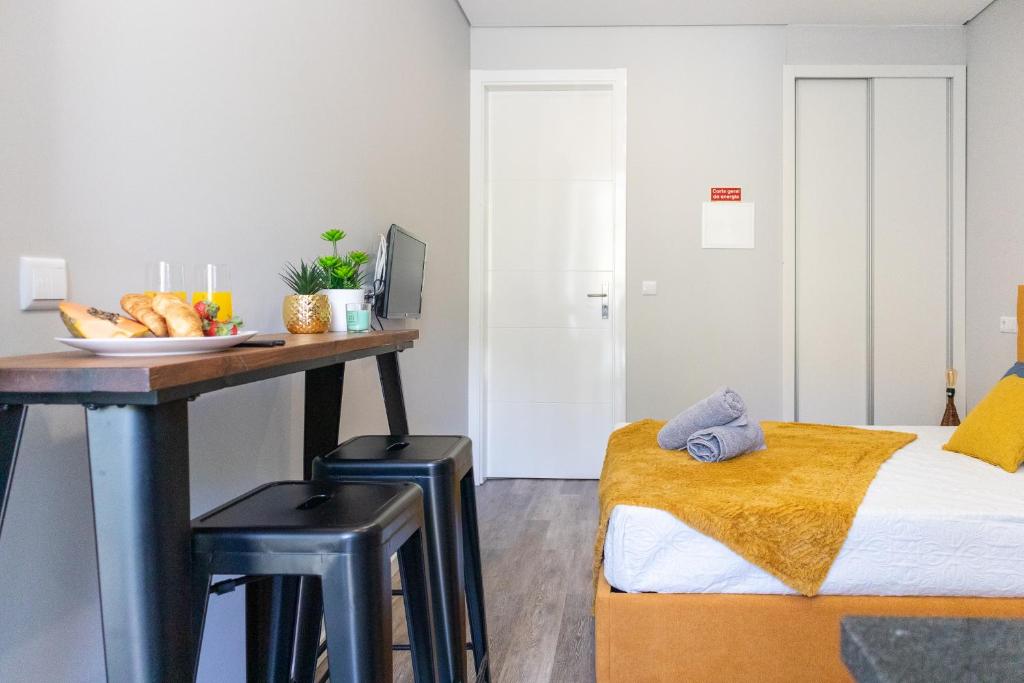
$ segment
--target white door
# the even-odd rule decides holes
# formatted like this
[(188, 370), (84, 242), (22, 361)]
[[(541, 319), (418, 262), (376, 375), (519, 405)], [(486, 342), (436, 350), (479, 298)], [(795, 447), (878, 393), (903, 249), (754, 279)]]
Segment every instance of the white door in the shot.
[(953, 136), (950, 78), (799, 78), (795, 86), (795, 257), (796, 418), (801, 421), (849, 424), (937, 424), (944, 412), (946, 368), (955, 367), (953, 291)]
[(612, 85), (526, 87), (490, 88), (485, 93), (486, 278), (485, 391), (484, 442), (487, 477), (598, 478), (607, 438), (616, 421), (622, 419), (622, 340), (616, 337), (616, 324), (623, 311), (617, 289), (617, 219), (623, 179), (617, 116), (621, 115)]

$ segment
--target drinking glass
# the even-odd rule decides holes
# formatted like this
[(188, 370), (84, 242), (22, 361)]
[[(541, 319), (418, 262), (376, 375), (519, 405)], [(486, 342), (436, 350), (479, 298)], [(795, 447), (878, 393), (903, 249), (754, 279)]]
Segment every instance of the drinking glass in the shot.
[(146, 275), (145, 294), (151, 297), (158, 293), (170, 293), (175, 295), (187, 302), (187, 292), (185, 272), (185, 268), (183, 264), (164, 261), (146, 263)]
[(370, 303), (350, 303), (346, 305), (346, 327), (348, 332), (367, 332), (369, 329), (370, 313)]
[(232, 297), (230, 285), (230, 273), (226, 264), (206, 264), (196, 268), (196, 289), (193, 293), (192, 301), (193, 305), (198, 302), (204, 300), (212, 302), (219, 307), (217, 321), (228, 321), (232, 316)]

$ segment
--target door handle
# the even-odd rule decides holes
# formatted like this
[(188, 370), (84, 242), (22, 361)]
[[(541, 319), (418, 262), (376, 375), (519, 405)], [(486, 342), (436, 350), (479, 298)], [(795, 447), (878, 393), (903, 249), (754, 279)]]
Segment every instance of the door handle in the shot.
[(609, 295), (607, 289), (607, 284), (604, 284), (602, 292), (595, 292), (587, 293), (586, 297), (601, 299), (601, 318), (605, 320), (609, 319), (609, 304), (608, 299)]

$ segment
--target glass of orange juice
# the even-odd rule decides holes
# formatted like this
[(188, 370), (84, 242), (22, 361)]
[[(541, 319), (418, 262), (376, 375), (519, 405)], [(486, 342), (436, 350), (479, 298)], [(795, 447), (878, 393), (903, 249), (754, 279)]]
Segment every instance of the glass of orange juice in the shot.
[(220, 321), (226, 321), (232, 318), (232, 298), (230, 286), (230, 277), (228, 267), (224, 264), (206, 264), (197, 268), (196, 279), (196, 289), (193, 293), (192, 300), (193, 305), (202, 300), (210, 301), (220, 307), (216, 318)]
[(146, 285), (145, 294), (152, 297), (157, 293), (170, 293), (175, 295), (187, 302), (187, 291), (185, 275), (185, 265), (164, 261), (146, 263)]

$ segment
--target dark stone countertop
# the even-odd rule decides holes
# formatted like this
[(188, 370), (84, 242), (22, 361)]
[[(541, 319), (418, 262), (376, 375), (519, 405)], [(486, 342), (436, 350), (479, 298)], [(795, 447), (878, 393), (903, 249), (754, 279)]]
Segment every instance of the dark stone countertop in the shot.
[(841, 646), (844, 663), (858, 683), (1011, 682), (1024, 682), (1024, 620), (878, 617), (845, 617), (841, 626)]

